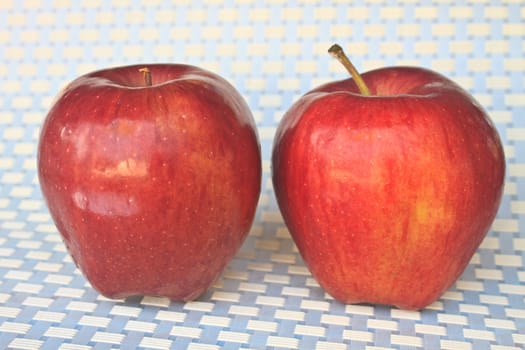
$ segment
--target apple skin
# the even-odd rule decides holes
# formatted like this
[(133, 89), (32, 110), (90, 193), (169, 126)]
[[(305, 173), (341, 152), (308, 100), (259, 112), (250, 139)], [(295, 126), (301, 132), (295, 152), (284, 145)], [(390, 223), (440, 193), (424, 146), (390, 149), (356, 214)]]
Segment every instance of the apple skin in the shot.
[(504, 186), (505, 162), (503, 148), (497, 131), (484, 110), (469, 94), (444, 76), (426, 69), (413, 67), (389, 67), (366, 72), (362, 76), (373, 96), (361, 95), (352, 79), (328, 83), (305, 94), (286, 112), (277, 129), (272, 152), (272, 178), (277, 200), (285, 222), (307, 266), (322, 288), (337, 300), (346, 303), (366, 303), (391, 305), (403, 309), (421, 309), (438, 299), (456, 280), (464, 270), (489, 229), (498, 209)]
[[(178, 64), (146, 64), (101, 70), (77, 78), (60, 93), (44, 121), (38, 147), (38, 172), (41, 189), (51, 215), (73, 260), (96, 290), (108, 298), (123, 298), (135, 295), (156, 295), (180, 301), (194, 300), (209, 288), (241, 246), (253, 222), (261, 186), (261, 164), (260, 145), (253, 116), (242, 97), (227, 81), (215, 74), (193, 66)], [(146, 86), (145, 75), (138, 70), (145, 67), (151, 71), (152, 86)]]

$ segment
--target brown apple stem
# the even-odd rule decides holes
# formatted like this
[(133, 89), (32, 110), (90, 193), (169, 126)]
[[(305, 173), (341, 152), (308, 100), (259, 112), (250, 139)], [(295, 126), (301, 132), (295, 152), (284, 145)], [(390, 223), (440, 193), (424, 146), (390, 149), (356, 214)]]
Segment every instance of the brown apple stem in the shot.
[(337, 44), (334, 44), (329, 48), (328, 52), (338, 60), (347, 70), (351, 75), (355, 82), (361, 94), (367, 96), (371, 95), (370, 91), (368, 87), (357, 70), (348, 58), (344, 52), (341, 46)]
[(139, 72), (142, 72), (144, 77), (144, 81), (146, 86), (152, 86), (152, 80), (151, 71), (146, 67), (139, 69)]

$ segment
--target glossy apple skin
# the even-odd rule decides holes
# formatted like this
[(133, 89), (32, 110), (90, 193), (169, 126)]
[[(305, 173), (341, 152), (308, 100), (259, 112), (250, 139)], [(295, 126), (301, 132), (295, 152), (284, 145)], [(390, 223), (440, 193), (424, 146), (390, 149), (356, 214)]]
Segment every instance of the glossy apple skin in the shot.
[[(134, 295), (155, 295), (183, 301), (195, 299), (208, 289), (240, 247), (251, 227), (260, 193), (261, 173), (260, 146), (253, 117), (247, 105), (234, 87), (216, 74), (192, 66), (173, 64), (152, 64), (148, 65), (119, 67), (95, 72), (76, 79), (60, 93), (44, 121), (38, 148), (38, 172), (41, 189), (53, 219), (72, 258), (94, 288), (108, 298), (123, 298)], [(138, 69), (148, 67), (153, 81), (151, 86), (145, 86), (144, 75)]]
[(360, 95), (352, 79), (329, 83), (311, 91), (298, 100), (286, 113), (277, 130), (272, 153), (273, 184), (279, 206), (286, 224), (305, 262), (320, 285), (333, 297), (345, 303), (368, 303), (393, 305), (403, 309), (420, 309), (432, 303), (453, 284), (463, 271), (488, 231), (498, 209), (503, 190), (505, 167), (504, 152), (497, 131), (482, 108), (470, 95), (444, 76), (422, 68), (393, 67), (374, 70), (362, 75), (373, 96)]

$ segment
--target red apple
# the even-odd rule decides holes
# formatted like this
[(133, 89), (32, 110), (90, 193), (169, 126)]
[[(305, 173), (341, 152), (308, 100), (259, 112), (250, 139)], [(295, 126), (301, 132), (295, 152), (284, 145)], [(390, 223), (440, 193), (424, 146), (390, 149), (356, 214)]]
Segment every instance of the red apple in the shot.
[[(497, 131), (484, 110), (469, 94), (444, 76), (424, 68), (392, 67), (370, 71), (354, 78), (328, 83), (305, 94), (287, 112), (278, 127), (273, 147), (272, 161), (274, 190), (285, 222), (306, 264), (320, 285), (333, 297), (345, 303), (368, 303), (393, 305), (405, 309), (420, 309), (433, 302), (452, 285), (464, 270), (489, 229), (499, 207), (504, 181), (505, 165), (503, 149)], [(344, 55), (337, 45), (329, 50), (338, 55)]]
[(60, 93), (45, 119), (38, 148), (38, 172), (42, 192), (54, 221), (72, 258), (96, 290), (109, 298), (122, 298), (133, 295), (157, 295), (185, 301), (197, 298), (216, 280), (226, 265), (240, 247), (252, 224), (260, 191), (261, 177), (260, 146), (253, 117), (242, 97), (227, 81), (215, 74), (193, 66), (173, 64), (152, 64), (121, 67), (97, 71), (77, 78)]

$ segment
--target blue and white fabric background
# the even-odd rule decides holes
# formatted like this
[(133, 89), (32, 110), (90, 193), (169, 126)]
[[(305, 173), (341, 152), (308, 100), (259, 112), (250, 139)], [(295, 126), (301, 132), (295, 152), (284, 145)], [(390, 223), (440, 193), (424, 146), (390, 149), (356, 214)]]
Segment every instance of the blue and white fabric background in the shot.
[[(525, 3), (521, 0), (472, 0), (336, 1), (254, 0), (172, 1), (150, 0), (83, 1), (61, 0), (2, 0), (0, 8), (0, 348), (19, 349), (245, 349), (283, 348), (288, 349), (524, 349), (525, 341)], [(333, 42), (341, 43), (361, 71), (386, 65), (410, 64), (432, 68), (454, 79), (473, 94), (487, 108), (504, 141), (508, 167), (504, 197), (497, 219), (463, 275), (437, 302), (421, 312), (409, 312), (383, 306), (363, 305), (342, 305), (325, 295), (306, 269), (281, 219), (269, 179), (270, 150), (274, 133), (282, 114), (299, 96), (320, 83), (347, 77), (347, 73), (326, 51)], [(70, 260), (41, 198), (35, 171), (35, 154), (40, 126), (53, 98), (63, 85), (85, 72), (109, 66), (148, 62), (184, 62), (210, 69), (230, 80), (245, 97), (255, 115), (261, 139), (264, 164), (263, 191), (254, 226), (245, 244), (210, 291), (198, 301), (184, 304), (151, 297), (113, 301), (105, 299), (92, 290)]]

